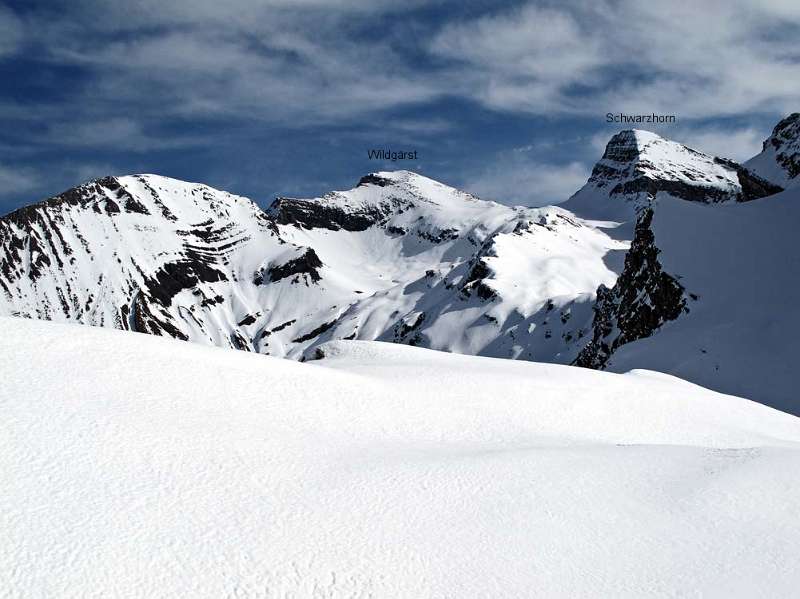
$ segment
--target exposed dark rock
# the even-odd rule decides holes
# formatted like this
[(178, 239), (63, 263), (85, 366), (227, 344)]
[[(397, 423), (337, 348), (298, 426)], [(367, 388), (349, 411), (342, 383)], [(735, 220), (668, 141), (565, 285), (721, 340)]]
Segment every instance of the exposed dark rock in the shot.
[(231, 345), (236, 349), (243, 351), (251, 351), (251, 346), (247, 339), (243, 336), (237, 331), (233, 331), (230, 335)]
[(608, 142), (602, 157), (603, 159), (618, 162), (629, 162), (635, 159), (639, 156), (639, 149), (632, 131), (621, 131), (613, 136)]
[(252, 314), (248, 314), (247, 316), (237, 323), (237, 326), (246, 326), (255, 323), (257, 319), (257, 315)]
[(220, 295), (217, 295), (212, 297), (203, 299), (200, 303), (201, 307), (206, 307), (225, 302), (224, 301), (224, 297)]
[(581, 351), (573, 363), (580, 366), (598, 369), (604, 368), (615, 350), (626, 343), (651, 336), (665, 322), (676, 319), (686, 308), (684, 289), (673, 276), (664, 272), (658, 258), (659, 252), (651, 227), (653, 209), (644, 209), (640, 215), (636, 225), (635, 236), (630, 249), (626, 256), (624, 267), (614, 287), (610, 289), (601, 285), (597, 291), (597, 300), (594, 308), (593, 337)]
[(263, 284), (266, 279), (273, 282), (292, 276), (292, 275), (305, 274), (315, 283), (321, 280), (318, 269), (324, 266), (316, 253), (312, 248), (308, 248), (301, 256), (290, 260), (283, 264), (279, 265), (270, 265), (266, 273), (266, 277), (260, 272), (256, 273), (253, 281), (257, 284)]
[(124, 207), (127, 212), (133, 213), (137, 213), (145, 215), (150, 215), (150, 213), (143, 204), (131, 196), (125, 203)]
[[(654, 198), (660, 191), (688, 201), (704, 203), (716, 203), (728, 201), (749, 201), (777, 193), (783, 190), (756, 175), (732, 160), (709, 157), (684, 146), (681, 151), (724, 167), (732, 174), (736, 173), (742, 191), (732, 191), (714, 185), (704, 179), (703, 174), (689, 167), (682, 169), (679, 176), (662, 172), (661, 167), (649, 160), (646, 150), (643, 154), (634, 131), (622, 131), (611, 138), (601, 161), (596, 164), (589, 181), (599, 187), (612, 186), (609, 195), (631, 196), (641, 194)], [(668, 143), (663, 140), (651, 143)]]
[(281, 324), (269, 330), (265, 330), (262, 334), (262, 338), (270, 335), (273, 333), (278, 332), (290, 326), (296, 322), (296, 319), (292, 319)]
[(459, 230), (452, 228), (447, 229), (434, 232), (420, 231), (417, 232), (417, 236), (433, 243), (437, 244), (452, 240), (457, 239), (459, 235)]
[(158, 193), (152, 187), (144, 177), (136, 177), (140, 184), (147, 190), (151, 197), (154, 204), (160, 208), (163, 217), (171, 221), (177, 221), (177, 218), (161, 200)]
[(119, 207), (112, 199), (107, 199), (104, 201), (104, 205), (106, 213), (110, 215), (117, 214), (121, 212)]
[(776, 194), (784, 190), (782, 187), (771, 183), (745, 168), (737, 164), (737, 174), (739, 182), (742, 188), (742, 197), (738, 200), (745, 202)]
[(158, 305), (154, 305), (144, 293), (138, 293), (132, 307), (134, 331), (162, 336), (167, 336), (186, 341), (189, 338), (172, 322), (172, 318)]
[(269, 214), (280, 224), (293, 224), (307, 229), (320, 228), (332, 230), (363, 231), (383, 221), (387, 213), (375, 207), (367, 207), (362, 209), (352, 210), (315, 201), (289, 198), (277, 198), (269, 208)]
[(611, 195), (631, 195), (641, 193), (645, 193), (652, 197), (656, 196), (658, 192), (665, 192), (676, 197), (689, 201), (704, 203), (716, 203), (740, 198), (733, 196), (725, 190), (714, 187), (701, 185), (692, 185), (682, 181), (655, 179), (646, 176), (642, 176), (636, 179), (617, 184), (611, 191)]
[(482, 299), (488, 301), (497, 297), (496, 292), (483, 281), (490, 277), (491, 273), (482, 258), (478, 257), (474, 262), (464, 282), (461, 287), (462, 293), (470, 296), (473, 291)]
[(393, 184), (393, 181), (379, 176), (377, 174), (371, 173), (361, 178), (358, 183), (358, 186), (372, 185), (376, 185), (380, 187), (385, 187)]
[(292, 340), (293, 342), (298, 343), (304, 342), (315, 338), (325, 332), (331, 328), (337, 323), (338, 319), (325, 323), (314, 329), (306, 334)]
[(800, 176), (800, 113), (793, 113), (780, 121), (774, 128), (770, 137), (765, 140), (763, 146), (763, 151), (770, 149), (774, 150), (776, 163), (787, 172), (789, 180)]
[(197, 256), (192, 256), (196, 259), (187, 259), (165, 264), (154, 276), (145, 280), (149, 294), (163, 305), (168, 305), (176, 294), (184, 290), (193, 288), (202, 282), (215, 282), (228, 280), (224, 273), (211, 267), (208, 263)]
[(413, 346), (419, 345), (422, 341), (421, 334), (419, 330), (426, 320), (426, 312), (419, 312), (413, 322), (402, 320), (395, 326), (394, 335), (394, 341), (407, 344)]
[[(321, 228), (332, 230), (363, 231), (375, 225), (384, 224), (388, 216), (393, 213), (401, 213), (414, 205), (411, 201), (389, 196), (375, 204), (362, 204), (350, 205), (346, 196), (335, 192), (326, 195), (322, 200), (313, 200), (278, 197), (266, 211), (267, 216), (279, 224), (291, 224), (308, 229)], [(394, 181), (371, 174), (362, 178), (359, 182), (359, 186), (370, 185), (385, 187), (393, 185)]]

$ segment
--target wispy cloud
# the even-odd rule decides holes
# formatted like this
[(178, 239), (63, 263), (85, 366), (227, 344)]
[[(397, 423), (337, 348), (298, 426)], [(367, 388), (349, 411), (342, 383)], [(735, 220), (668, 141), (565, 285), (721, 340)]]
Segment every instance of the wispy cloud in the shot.
[(16, 168), (5, 166), (0, 163), (0, 195), (7, 196), (27, 192), (36, 188), (38, 181), (35, 173), (30, 169)]
[(461, 90), (481, 102), (500, 109), (544, 114), (563, 113), (603, 114), (607, 111), (678, 113), (681, 118), (704, 118), (756, 110), (784, 112), (796, 106), (800, 93), (795, 82), (800, 79), (800, 58), (795, 41), (800, 33), (800, 12), (797, 3), (748, 0), (655, 3), (621, 0), (617, 2), (565, 2), (551, 8), (541, 8), (535, 3), (446, 26), (431, 43), (432, 51), (461, 65), (468, 82)]
[[(441, 94), (441, 84), (418, 70), (383, 41), (363, 37), (351, 39), (344, 33), (351, 28), (346, 19), (360, 19), (362, 26), (379, 11), (391, 9), (392, 3), (325, 2), (308, 0), (297, 4), (286, 2), (235, 2), (240, 10), (231, 10), (231, 6), (201, 2), (190, 11), (161, 10), (162, 3), (140, 1), (122, 11), (105, 2), (94, 7), (105, 18), (92, 36), (75, 35), (75, 23), (61, 23), (46, 29), (50, 40), (46, 58), (54, 63), (79, 66), (91, 72), (94, 80), (83, 98), (101, 110), (110, 108), (107, 100), (113, 98), (117, 106), (135, 106), (141, 112), (166, 116), (224, 118), (233, 117), (285, 125), (306, 126), (335, 123), (400, 106), (429, 101)], [(148, 11), (158, 3), (159, 10)]]
[[(174, 3), (140, 0), (122, 4), (85, 0), (61, 4), (65, 19), (44, 18), (52, 13), (32, 12), (26, 18), (29, 35), (48, 40), (41, 48), (46, 61), (85, 68), (89, 82), (73, 99), (84, 118), (112, 118), (129, 108), (148, 118), (234, 118), (301, 127), (353, 122), (400, 107), (421, 105), (447, 97), (467, 99), (497, 110), (544, 115), (577, 113), (601, 116), (607, 112), (666, 112), (687, 120), (755, 111), (782, 113), (796, 107), (800, 98), (800, 52), (795, 48), (800, 29), (800, 11), (790, 2), (746, 0), (655, 4), (629, 0), (593, 3), (569, 1), (563, 3), (533, 2), (493, 10), (470, 19), (451, 18), (435, 26), (417, 27), (419, 37), (399, 43), (392, 32), (404, 19), (382, 19), (387, 35), (370, 35), (371, 24), (392, 11), (412, 11), (424, 2), (338, 0), (195, 2), (190, 11)], [(0, 44), (0, 53), (19, 47), (21, 20), (8, 11), (0, 11)]]

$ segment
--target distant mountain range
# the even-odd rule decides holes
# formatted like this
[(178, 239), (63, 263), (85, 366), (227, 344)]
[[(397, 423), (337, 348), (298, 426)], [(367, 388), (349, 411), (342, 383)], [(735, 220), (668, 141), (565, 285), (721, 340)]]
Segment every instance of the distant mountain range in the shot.
[(279, 198), (265, 211), (247, 199), (205, 186), (152, 175), (101, 178), (0, 218), (0, 314), (124, 329), (303, 360), (324, 358), (323, 342), (339, 339), (381, 340), (469, 354), (570, 364), (615, 371), (646, 368), (670, 373), (718, 390), (800, 413), (790, 365), (795, 340), (800, 337), (800, 256), (796, 239), (800, 221), (800, 114), (793, 114), (777, 124), (761, 153), (743, 164), (713, 157), (645, 131), (623, 131), (612, 138), (586, 185), (562, 205), (542, 208), (512, 207), (485, 201), (409, 171), (373, 173), (362, 178), (353, 189), (310, 199)]

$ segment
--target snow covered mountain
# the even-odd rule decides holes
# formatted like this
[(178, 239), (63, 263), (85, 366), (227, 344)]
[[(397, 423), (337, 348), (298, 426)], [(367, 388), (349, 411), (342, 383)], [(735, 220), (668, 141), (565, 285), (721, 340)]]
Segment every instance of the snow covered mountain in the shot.
[(0, 543), (0, 587), (8, 597), (619, 597), (683, 596), (788, 598), (796, 596), (800, 539), (800, 419), (743, 399), (721, 395), (665, 375), (642, 371), (620, 375), (570, 367), (457, 355), (384, 343), (336, 341), (322, 347), (328, 359), (303, 364), (149, 336), (79, 326), (0, 318), (0, 459), (2, 539)]
[(202, 186), (151, 175), (109, 178), (92, 182), (47, 201), (12, 213), (0, 220), (0, 313), (129, 329), (297, 359), (322, 342), (335, 338), (389, 340), (459, 352), (552, 360), (564, 351), (578, 352), (577, 338), (550, 343), (553, 321), (570, 319), (559, 307), (581, 297), (584, 320), (591, 313), (589, 302), (599, 284), (612, 284), (617, 276), (602, 261), (607, 251), (627, 246), (557, 207), (525, 209), (487, 202), (408, 171), (365, 176), (356, 188), (309, 200), (280, 198), (265, 213), (249, 200)]
[(158, 177), (138, 176), (99, 179), (41, 203), (18, 210), (0, 220), (0, 288), (0, 311), (7, 314), (121, 328), (229, 346), (246, 346), (247, 341), (237, 335), (235, 315), (257, 299), (250, 295), (251, 287), (235, 284), (242, 278), (251, 279), (260, 265), (260, 257), (249, 251), (256, 244), (290, 256), (301, 252), (279, 240), (272, 222), (251, 201), (203, 186)]
[(585, 217), (626, 222), (640, 210), (649, 206), (657, 195), (667, 195), (687, 201), (708, 204), (748, 201), (783, 191), (783, 187), (775, 184), (731, 160), (711, 156), (643, 130), (626, 130), (612, 136), (600, 161), (596, 164), (586, 185), (569, 199), (563, 206)]
[[(107, 326), (298, 359), (323, 356), (322, 344), (335, 339), (384, 340), (453, 352), (624, 370), (643, 365), (800, 413), (785, 358), (798, 335), (795, 304), (798, 261), (792, 238), (799, 224), (792, 185), (800, 135), (797, 114), (778, 123), (762, 154), (743, 165), (704, 154), (646, 131), (623, 131), (613, 137), (585, 186), (563, 205), (532, 209), (488, 202), (408, 171), (374, 173), (362, 178), (355, 188), (311, 199), (279, 198), (265, 212), (249, 200), (204, 186), (151, 175), (103, 178), (0, 218), (0, 314)], [(771, 160), (782, 168), (783, 179), (764, 166)]]
[(745, 163), (747, 168), (775, 184), (786, 188), (796, 186), (800, 180), (800, 113), (794, 113), (777, 123), (772, 133), (764, 142), (762, 152)]

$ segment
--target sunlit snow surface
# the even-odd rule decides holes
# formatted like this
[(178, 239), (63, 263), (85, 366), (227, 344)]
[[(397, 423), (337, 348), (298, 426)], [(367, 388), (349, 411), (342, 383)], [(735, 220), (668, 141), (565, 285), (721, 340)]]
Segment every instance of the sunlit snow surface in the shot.
[(4, 597), (765, 597), (795, 597), (800, 580), (800, 420), (752, 402), (711, 392), (668, 376), (646, 372), (618, 375), (560, 366), (471, 357), (374, 342), (336, 342), (324, 346), (325, 360), (302, 363), (120, 331), (0, 318), (0, 428), (0, 588)]

